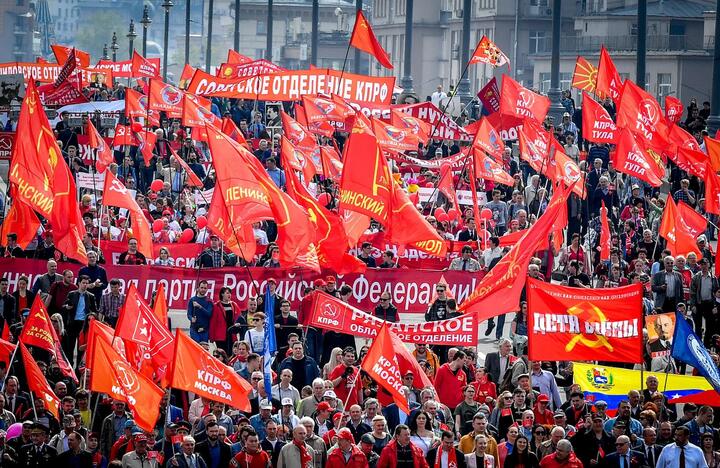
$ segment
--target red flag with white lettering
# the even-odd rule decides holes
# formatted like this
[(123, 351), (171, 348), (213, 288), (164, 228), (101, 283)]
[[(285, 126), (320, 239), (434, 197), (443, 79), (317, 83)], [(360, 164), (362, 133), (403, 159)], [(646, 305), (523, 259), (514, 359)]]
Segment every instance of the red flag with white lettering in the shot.
[(584, 92), (582, 103), (582, 134), (583, 138), (596, 143), (603, 143), (614, 144), (616, 139), (616, 125), (605, 108)]
[(504, 74), (502, 78), (500, 112), (503, 114), (513, 116), (519, 118), (531, 118), (541, 122), (545, 119), (550, 106), (550, 102), (549, 98), (536, 93), (524, 87), (519, 83), (508, 76)]

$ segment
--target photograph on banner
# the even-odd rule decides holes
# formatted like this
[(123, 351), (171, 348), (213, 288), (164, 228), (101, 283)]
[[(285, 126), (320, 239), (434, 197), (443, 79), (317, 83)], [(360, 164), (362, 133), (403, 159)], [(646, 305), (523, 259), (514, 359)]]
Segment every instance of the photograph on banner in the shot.
[(671, 312), (660, 314), (645, 316), (645, 327), (648, 333), (648, 342), (647, 346), (651, 358), (666, 356), (670, 354), (672, 345), (672, 341), (675, 327), (675, 313)]
[(527, 281), (529, 359), (534, 360), (599, 360), (613, 362), (642, 363), (642, 290), (640, 284), (610, 289), (590, 289), (553, 285), (529, 277)]
[(11, 74), (9, 75), (3, 75), (2, 80), (0, 80), (0, 110), (5, 111), (9, 110), (11, 107), (20, 106), (22, 99), (24, 96), (24, 78), (22, 74)]
[(266, 103), (265, 109), (266, 127), (270, 129), (281, 128), (281, 117), (282, 103), (278, 102), (273, 102), (271, 103)]

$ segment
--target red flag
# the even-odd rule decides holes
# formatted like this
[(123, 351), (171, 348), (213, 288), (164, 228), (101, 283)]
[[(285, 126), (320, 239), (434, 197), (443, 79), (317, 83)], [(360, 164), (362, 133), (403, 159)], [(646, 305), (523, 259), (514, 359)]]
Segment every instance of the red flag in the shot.
[(78, 67), (78, 61), (76, 60), (75, 49), (71, 49), (65, 61), (57, 63), (62, 63), (62, 67), (59, 72), (57, 77), (53, 83), (52, 82), (53, 87), (58, 88), (69, 81), (72, 75), (74, 75), (75, 71)]
[(501, 161), (504, 155), (505, 145), (500, 135), (494, 127), (489, 122), (485, 117), (482, 117), (476, 134), (475, 135), (472, 145), (473, 148), (478, 148), (490, 155), (497, 161)]
[(203, 127), (207, 123), (220, 127), (223, 125), (223, 121), (210, 111), (211, 102), (204, 98), (190, 94), (184, 94), (182, 101), (182, 125), (190, 127)]
[(130, 145), (137, 146), (139, 143), (133, 134), (131, 130), (130, 126), (127, 126), (118, 124), (115, 129), (112, 146), (126, 145)]
[(609, 260), (610, 256), (611, 248), (611, 236), (608, 219), (608, 210), (605, 206), (604, 201), (602, 201), (601, 214), (601, 229), (599, 246), (600, 248), (600, 260), (602, 261)]
[(540, 248), (546, 248), (550, 234), (554, 230), (563, 227), (558, 221), (563, 211), (567, 211), (567, 198), (571, 189), (561, 184), (555, 192), (542, 216), (526, 231), (524, 236), (520, 239), (490, 272), (483, 277), (473, 292), (460, 304), (459, 309), (465, 313), (478, 313), (478, 320), (484, 320), (505, 313), (518, 310), (520, 297), (527, 274), (528, 265), (531, 258)]
[(231, 214), (239, 213), (239, 209), (234, 209), (230, 211), (228, 206), (225, 202), (222, 194), (220, 190), (214, 190), (207, 216), (208, 222), (208, 229), (222, 240), (225, 247), (240, 257), (244, 258), (248, 262), (253, 260), (256, 250), (256, 243), (251, 223), (240, 223), (232, 221)]
[(518, 132), (518, 138), (520, 157), (529, 163), (532, 168), (537, 172), (545, 174), (548, 170), (548, 166), (550, 150), (550, 142), (553, 137), (536, 121), (532, 119), (524, 119), (522, 128)]
[(38, 366), (35, 360), (27, 349), (23, 343), (19, 344), (28, 387), (33, 394), (35, 398), (42, 399), (47, 409), (57, 418), (59, 418), (60, 399), (55, 394), (48, 383), (44, 375)]
[(316, 145), (316, 141), (305, 127), (298, 122), (283, 111), (281, 111), (281, 118), (283, 130), (283, 135), (292, 143), (294, 147), (302, 151), (311, 151), (315, 149)]
[(133, 236), (138, 242), (138, 250), (148, 258), (153, 258), (152, 239), (152, 235), (150, 225), (136, 201), (131, 195), (123, 183), (118, 180), (112, 173), (106, 173), (103, 191), (103, 203), (107, 206), (113, 206), (128, 209), (130, 214), (130, 219), (133, 232)]
[(657, 187), (661, 185), (665, 170), (661, 160), (660, 163), (649, 156), (649, 152), (642, 148), (632, 133), (626, 128), (621, 128), (618, 134), (614, 165), (618, 171), (638, 178), (648, 183), (653, 187)]
[(520, 118), (530, 118), (540, 122), (544, 120), (550, 106), (550, 102), (549, 98), (536, 93), (524, 87), (507, 75), (503, 75), (501, 91), (500, 113)]
[(172, 149), (172, 147), (168, 146), (171, 154), (172, 159), (176, 160), (182, 169), (186, 173), (187, 177), (185, 184), (191, 187), (196, 187), (201, 188), (205, 186), (202, 181), (183, 159)]
[(385, 323), (378, 333), (361, 364), (361, 368), (368, 373), (371, 378), (391, 394), (394, 401), (400, 410), (406, 414), (410, 413), (407, 397), (401, 392), (401, 388), (404, 386), (402, 378), (400, 364), (393, 343), (392, 333)]
[(58, 165), (54, 177), (55, 198), (51, 223), (55, 239), (55, 245), (57, 249), (68, 257), (76, 260), (87, 265), (87, 253), (82, 240), (86, 232), (84, 223), (79, 210), (78, 197), (74, 176), (61, 158), (62, 163)]
[(706, 177), (704, 178), (705, 182), (705, 212), (720, 215), (720, 180), (716, 172), (712, 168), (709, 162), (706, 162)]
[(65, 64), (70, 56), (73, 55), (76, 62), (77, 67), (82, 68), (90, 68), (90, 53), (71, 47), (56, 44), (52, 44), (51, 48), (58, 64)]
[[(348, 209), (372, 217), (382, 224), (387, 224), (393, 195), (392, 178), (386, 159), (382, 154), (376, 138), (366, 130), (362, 119), (358, 119), (355, 126), (344, 148), (344, 168), (341, 180), (340, 189), (341, 196), (339, 205), (340, 209)], [(362, 127), (358, 127), (357, 123), (361, 123)]]
[[(126, 88), (125, 101), (125, 116), (132, 120), (138, 118), (147, 119), (146, 125), (155, 126), (160, 126), (160, 114), (158, 111), (148, 108), (148, 97), (130, 88)], [(125, 143), (129, 145), (133, 143)]]
[(702, 256), (697, 246), (696, 239), (705, 229), (708, 221), (683, 202), (676, 205), (672, 197), (668, 197), (659, 229), (659, 234), (667, 240), (667, 248), (671, 251), (672, 255), (685, 254), (689, 252), (695, 252), (697, 256)]
[(245, 63), (249, 63), (253, 61), (253, 59), (244, 55), (239, 53), (233, 49), (229, 49), (227, 56), (226, 63), (238, 63), (242, 64)]
[(184, 92), (172, 85), (167, 84), (157, 77), (156, 79), (150, 79), (149, 92), (149, 109), (166, 112), (169, 118), (179, 118), (183, 117), (183, 98)]
[[(339, 216), (326, 208), (308, 193), (306, 188), (301, 184), (292, 168), (288, 168), (290, 164), (287, 158), (285, 149), (282, 153), (283, 164), (286, 168), (287, 190), (288, 195), (307, 211), (308, 217), (315, 228), (315, 241), (317, 245), (319, 263), (321, 267), (330, 269), (339, 274), (344, 274), (352, 272), (364, 272), (366, 268), (365, 264), (355, 257), (347, 253), (348, 240)], [(286, 140), (283, 136), (284, 145)]]
[(324, 136), (331, 137), (335, 131), (335, 126), (330, 122), (344, 122), (345, 118), (343, 111), (331, 100), (318, 97), (313, 97), (303, 96), (303, 109), (307, 127), (310, 132)]
[(642, 363), (643, 329), (642, 285), (638, 284), (609, 289), (586, 289), (556, 285), (528, 277), (526, 286), (528, 307), (528, 331), (529, 359), (534, 361), (547, 360), (598, 360), (615, 362)]
[(248, 399), (248, 394), (251, 389), (250, 384), (236, 373), (234, 369), (225, 365), (179, 330), (176, 330), (175, 340), (174, 361), (170, 382), (172, 388), (189, 391), (214, 401), (221, 402), (229, 406), (246, 412), (250, 412), (250, 403)]
[(436, 229), (431, 226), (409, 199), (408, 195), (397, 183), (391, 182), (393, 192), (391, 202), (391, 209), (388, 222), (385, 226), (388, 232), (387, 237), (390, 241), (402, 247), (407, 245), (437, 257), (445, 258), (447, 251), (447, 244), (439, 235)]
[(155, 295), (155, 301), (153, 305), (153, 312), (161, 323), (166, 324), (168, 323), (168, 309), (167, 300), (165, 292), (165, 287), (163, 283), (161, 283)]
[(228, 117), (224, 117), (222, 120), (222, 132), (241, 145), (250, 150), (250, 146), (246, 140), (245, 137), (238, 127), (237, 127), (232, 119)]
[(20, 199), (13, 199), (12, 204), (0, 228), (0, 242), (4, 242), (7, 238), (8, 234), (13, 233), (17, 235), (17, 244), (24, 250), (35, 237), (41, 224), (33, 210)]
[(478, 148), (473, 148), (473, 152), (475, 168), (475, 177), (492, 181), (512, 187), (514, 184), (514, 178), (507, 173), (500, 164), (495, 161)]
[(90, 390), (100, 393), (106, 393), (114, 399), (126, 401), (133, 414), (133, 419), (138, 426), (145, 431), (152, 432), (159, 417), (164, 391), (145, 376), (133, 369), (132, 365), (117, 352), (106, 340), (99, 336), (95, 336), (92, 361), (94, 365), (90, 371)]
[(595, 92), (597, 80), (597, 68), (583, 57), (579, 55), (576, 60), (571, 87), (592, 93)]
[(153, 78), (159, 76), (159, 67), (154, 63), (141, 56), (137, 51), (133, 51), (131, 70), (131, 76), (135, 78)]
[(362, 11), (358, 10), (356, 14), (356, 19), (350, 41), (350, 45), (369, 54), (374, 56), (381, 65), (388, 69), (394, 68), (387, 53), (382, 47), (378, 41)]
[(684, 110), (684, 106), (681, 100), (673, 96), (667, 95), (665, 98), (665, 117), (668, 122), (676, 124), (681, 120)]
[(87, 119), (87, 133), (90, 147), (96, 150), (96, 167), (99, 172), (104, 172), (107, 167), (114, 162), (114, 158), (112, 150), (106, 143), (93, 124), (91, 119)]
[[(4, 362), (6, 364), (6, 368), (10, 368), (10, 361), (17, 348), (17, 345), (3, 339), (0, 339), (0, 362)], [(9, 327), (5, 327), (6, 329)]]
[(679, 168), (702, 179), (706, 178), (706, 171), (709, 160), (707, 154), (703, 153), (702, 151), (689, 149), (684, 147), (679, 147), (673, 158), (671, 153), (671, 159), (677, 164)]
[(453, 179), (452, 165), (446, 162), (441, 165), (440, 172), (440, 177), (438, 183), (438, 189), (448, 200), (452, 202), (455, 208), (459, 210), (459, 204), (455, 190)]
[(418, 151), (419, 139), (413, 134), (410, 129), (399, 128), (385, 123), (373, 117), (372, 122), (372, 128), (379, 144), (384, 151), (395, 153), (405, 151)]
[(167, 327), (149, 307), (139, 295), (135, 287), (132, 283), (126, 293), (126, 299), (120, 311), (116, 328), (115, 335), (143, 346), (145, 354), (144, 359), (152, 362), (154, 368), (158, 375), (163, 374), (172, 358), (172, 343), (173, 337)]
[[(280, 263), (289, 266), (293, 265), (304, 266), (313, 269), (319, 269), (313, 238), (312, 226), (304, 211), (271, 180), (265, 169), (254, 155), (212, 126), (206, 126), (209, 139), (209, 144), (216, 170), (218, 185), (222, 188), (226, 201), (239, 198), (240, 202), (256, 197), (260, 198), (253, 203), (261, 210), (258, 215), (262, 217), (268, 205), (278, 228), (278, 236), (277, 243), (280, 249)], [(232, 178), (227, 171), (238, 173), (238, 158), (247, 168), (248, 181), (259, 188), (259, 192), (253, 193), (252, 189), (242, 194), (243, 185), (227, 185), (227, 181)], [(218, 154), (225, 151), (227, 156), (224, 163), (230, 165), (220, 169), (218, 162)], [(253, 222), (249, 212), (239, 213), (243, 223)], [(225, 180), (221, 183), (221, 171)]]
[(582, 173), (577, 163), (560, 150), (560, 146), (554, 138), (553, 141), (555, 150), (553, 158), (555, 162), (555, 183), (562, 181), (565, 185), (573, 187), (573, 192), (579, 197), (583, 199), (586, 197), (586, 192), (584, 182), (577, 183), (582, 177)]
[(321, 164), (324, 176), (335, 180), (339, 180), (341, 176), (343, 168), (344, 167), (335, 148), (328, 146), (320, 146), (319, 149)]
[(72, 378), (75, 382), (79, 382), (76, 376), (62, 349), (60, 340), (55, 330), (52, 326), (46, 308), (39, 295), (37, 295), (33, 303), (29, 314), (18, 340), (24, 344), (41, 348), (53, 354), (55, 357), (63, 375)]
[(720, 172), (720, 140), (713, 138), (709, 136), (705, 136), (704, 140), (710, 163), (714, 172)]
[(126, 352), (123, 339), (116, 339), (114, 335), (114, 329), (108, 325), (98, 320), (91, 320), (88, 327), (87, 344), (85, 351), (85, 367), (89, 369), (93, 369), (93, 362), (95, 339), (101, 339), (112, 345), (122, 357)]
[(622, 91), (623, 83), (619, 74), (608, 52), (603, 45), (601, 51), (597, 73), (596, 90), (597, 94), (603, 97), (610, 97), (618, 105)]
[(303, 177), (306, 183), (312, 180), (316, 173), (316, 169), (311, 160), (311, 156), (295, 148), (293, 144), (283, 135), (281, 138), (281, 155), (285, 165), (284, 167), (299, 171), (303, 173)]
[(140, 132), (135, 133), (135, 137), (138, 142), (138, 149), (141, 153), (146, 167), (150, 167), (154, 149), (157, 142), (157, 136), (154, 131), (145, 129)]
[(178, 84), (179, 89), (183, 90), (187, 89), (188, 86), (195, 72), (195, 68), (188, 64), (185, 64), (180, 77)]
[(582, 132), (583, 138), (596, 143), (605, 143), (614, 144), (616, 140), (616, 136), (617, 130), (616, 125), (605, 108), (590, 97), (587, 93), (583, 93), (582, 108)]
[(396, 109), (391, 109), (391, 123), (394, 127), (406, 129), (410, 130), (421, 142), (427, 142), (432, 131), (432, 126), (428, 123), (418, 118)]
[(485, 36), (483, 36), (477, 45), (470, 59), (468, 64), (483, 63), (488, 64), (495, 68), (507, 64), (509, 65), (509, 58), (502, 52), (498, 46)]
[(667, 145), (667, 136), (669, 129), (661, 108), (655, 98), (632, 82), (628, 80), (624, 85), (617, 111), (617, 127), (624, 127), (632, 131), (636, 136), (644, 139), (646, 145), (661, 150)]

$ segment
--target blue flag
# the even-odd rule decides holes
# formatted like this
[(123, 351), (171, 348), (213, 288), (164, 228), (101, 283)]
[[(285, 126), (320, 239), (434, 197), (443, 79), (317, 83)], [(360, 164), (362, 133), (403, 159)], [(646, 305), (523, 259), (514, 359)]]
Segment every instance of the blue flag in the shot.
[(720, 372), (713, 362), (712, 358), (700, 339), (694, 332), (681, 313), (676, 313), (676, 317), (672, 348), (672, 357), (678, 360), (694, 367), (702, 375), (703, 375), (716, 391), (720, 393)]
[(272, 382), (272, 372), (271, 367), (274, 353), (277, 351), (276, 346), (275, 326), (274, 321), (275, 296), (270, 293), (270, 288), (266, 286), (264, 301), (264, 311), (266, 316), (264, 332), (263, 360), (264, 364), (264, 384), (268, 401), (272, 398), (271, 392)]

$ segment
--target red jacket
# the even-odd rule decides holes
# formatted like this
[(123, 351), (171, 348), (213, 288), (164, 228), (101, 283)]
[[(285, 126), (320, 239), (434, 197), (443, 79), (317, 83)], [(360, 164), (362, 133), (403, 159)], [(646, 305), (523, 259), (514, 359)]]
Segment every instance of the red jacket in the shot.
[[(225, 321), (225, 311), (219, 300), (214, 303), (212, 314), (210, 318), (209, 329), (209, 341), (224, 341), (227, 337), (227, 325)], [(240, 308), (236, 302), (232, 301), (230, 302), (233, 314), (233, 324), (241, 312)]]
[[(397, 442), (393, 439), (383, 448), (376, 468), (395, 468), (398, 462), (397, 457)], [(413, 456), (414, 468), (429, 468), (428, 464), (421, 449), (410, 443)]]
[(434, 385), (438, 394), (438, 399), (453, 411), (463, 400), (462, 388), (467, 384), (466, 379), (466, 375), (462, 368), (458, 370), (455, 375), (450, 368), (449, 363), (445, 363), (439, 368), (435, 377)]
[(576, 456), (574, 452), (570, 452), (569, 458), (561, 462), (556, 459), (557, 451), (544, 457), (540, 462), (540, 468), (583, 468), (583, 464)]
[(351, 454), (347, 464), (341, 450), (337, 448), (331, 451), (328, 455), (327, 461), (324, 468), (368, 468), (369, 464), (366, 456), (357, 446), (353, 445)]

